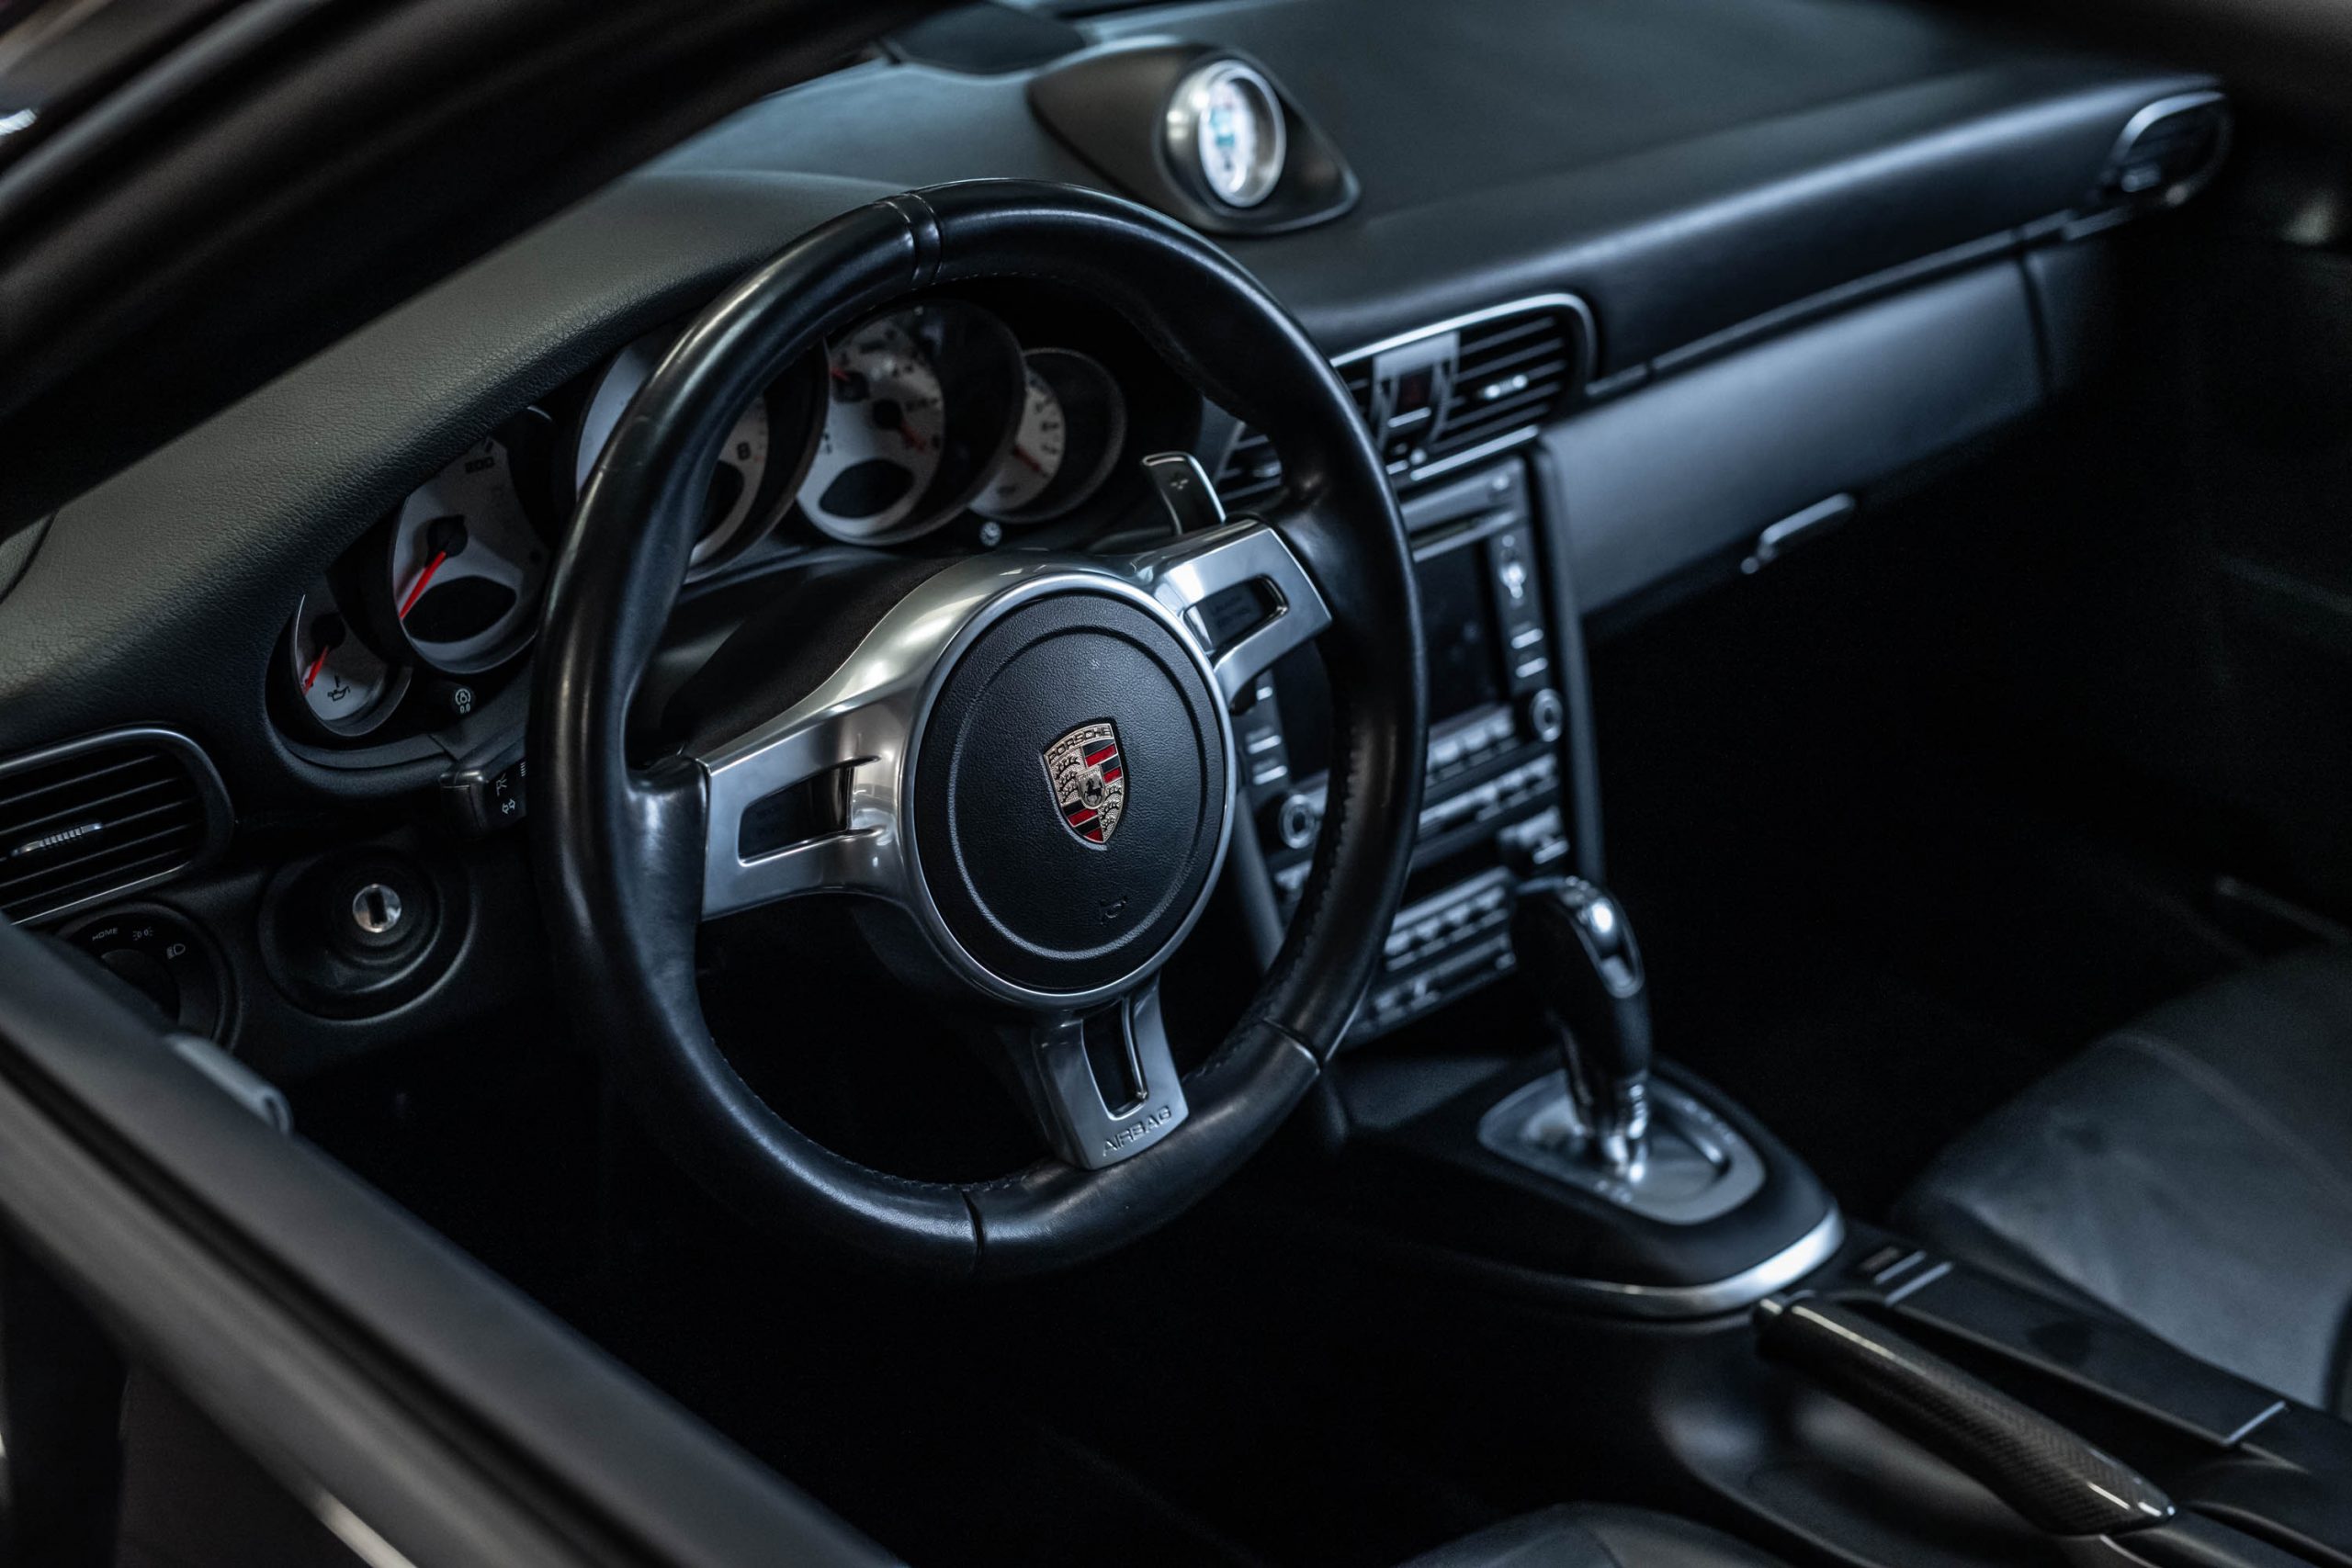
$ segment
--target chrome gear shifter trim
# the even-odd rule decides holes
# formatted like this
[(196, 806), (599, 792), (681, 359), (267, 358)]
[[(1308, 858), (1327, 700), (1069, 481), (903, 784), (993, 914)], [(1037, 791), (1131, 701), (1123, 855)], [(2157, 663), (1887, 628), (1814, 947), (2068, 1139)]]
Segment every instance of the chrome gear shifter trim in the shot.
[(1531, 1081), (1498, 1103), (1479, 1121), (1478, 1141), (1491, 1152), (1644, 1218), (1672, 1225), (1696, 1225), (1721, 1217), (1755, 1194), (1767, 1178), (1764, 1163), (1750, 1143), (1720, 1116), (1671, 1083), (1650, 1080), (1647, 1137), (1639, 1162), (1619, 1168), (1596, 1156), (1589, 1130), (1561, 1071)]

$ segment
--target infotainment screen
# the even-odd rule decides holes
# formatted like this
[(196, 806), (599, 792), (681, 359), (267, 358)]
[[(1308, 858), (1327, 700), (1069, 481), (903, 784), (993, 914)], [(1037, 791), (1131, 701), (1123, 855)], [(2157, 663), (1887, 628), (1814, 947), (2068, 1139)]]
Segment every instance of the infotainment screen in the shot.
[(1432, 725), (1506, 698), (1490, 609), (1490, 582), (1483, 548), (1472, 543), (1419, 558), (1415, 569), (1428, 650), (1430, 716)]

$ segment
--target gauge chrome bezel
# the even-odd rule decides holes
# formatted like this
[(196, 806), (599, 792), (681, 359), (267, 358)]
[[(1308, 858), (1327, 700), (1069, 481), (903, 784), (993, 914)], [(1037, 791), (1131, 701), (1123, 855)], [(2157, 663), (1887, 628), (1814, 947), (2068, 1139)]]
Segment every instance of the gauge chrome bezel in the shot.
[[(1261, 205), (1277, 189), (1286, 167), (1288, 148), (1287, 118), (1282, 99), (1268, 78), (1256, 68), (1236, 58), (1221, 57), (1201, 65), (1182, 79), (1170, 98), (1162, 134), (1170, 163), (1184, 185), (1220, 208), (1244, 211)], [(1227, 85), (1238, 86), (1254, 104), (1261, 132), (1245, 183), (1237, 192), (1224, 189), (1210, 172), (1204, 125), (1213, 93)]]

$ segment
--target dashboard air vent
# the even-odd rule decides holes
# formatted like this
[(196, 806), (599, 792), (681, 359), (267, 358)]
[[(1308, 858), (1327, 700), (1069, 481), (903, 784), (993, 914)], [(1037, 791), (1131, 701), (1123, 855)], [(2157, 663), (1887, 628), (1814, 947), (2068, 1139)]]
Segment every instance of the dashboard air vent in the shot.
[(1283, 491), (1283, 481), (1281, 462), (1268, 437), (1245, 425), (1238, 432), (1215, 478), (1215, 487), (1228, 510), (1259, 507)]
[[(1394, 476), (1419, 479), (1495, 450), (1554, 416), (1580, 388), (1590, 346), (1588, 315), (1579, 302), (1561, 295), (1474, 314), (1347, 355), (1335, 364)], [(1283, 488), (1281, 462), (1265, 435), (1241, 425), (1216, 477), (1216, 489), (1228, 508), (1262, 507)]]
[(154, 883), (195, 863), (217, 849), (227, 833), (228, 811), (217, 773), (195, 744), (169, 730), (138, 729), (91, 737), (0, 763), (0, 916), (19, 923), (53, 916)]
[(1557, 311), (1545, 311), (1505, 316), (1462, 327), (1452, 393), (1427, 448), (1431, 459), (1453, 456), (1546, 418), (1571, 388), (1579, 355), (1568, 319)]
[[(1248, 425), (1240, 425), (1213, 482), (1227, 509), (1261, 509), (1282, 491), (1283, 482), (1281, 462), (1269, 438)], [(1373, 367), (1370, 358), (1340, 361), (1335, 367), (1367, 423), (1372, 418)]]

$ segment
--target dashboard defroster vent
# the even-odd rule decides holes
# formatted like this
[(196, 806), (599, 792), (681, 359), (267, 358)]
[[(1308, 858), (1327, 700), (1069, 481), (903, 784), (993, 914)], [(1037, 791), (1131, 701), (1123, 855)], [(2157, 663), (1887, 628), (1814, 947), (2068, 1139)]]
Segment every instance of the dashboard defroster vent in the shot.
[[(1593, 344), (1591, 317), (1581, 300), (1560, 294), (1498, 307), (1409, 333), (1349, 354), (1335, 362), (1394, 479), (1415, 481), (1447, 470), (1529, 439), (1578, 393), (1589, 378)], [(1264, 506), (1283, 485), (1280, 459), (1262, 433), (1239, 425), (1215, 479), (1227, 507)]]
[(211, 855), (226, 840), (231, 818), (218, 774), (198, 747), (175, 732), (135, 728), (90, 737), (0, 762), (0, 917), (20, 923), (55, 916), (159, 882)]

